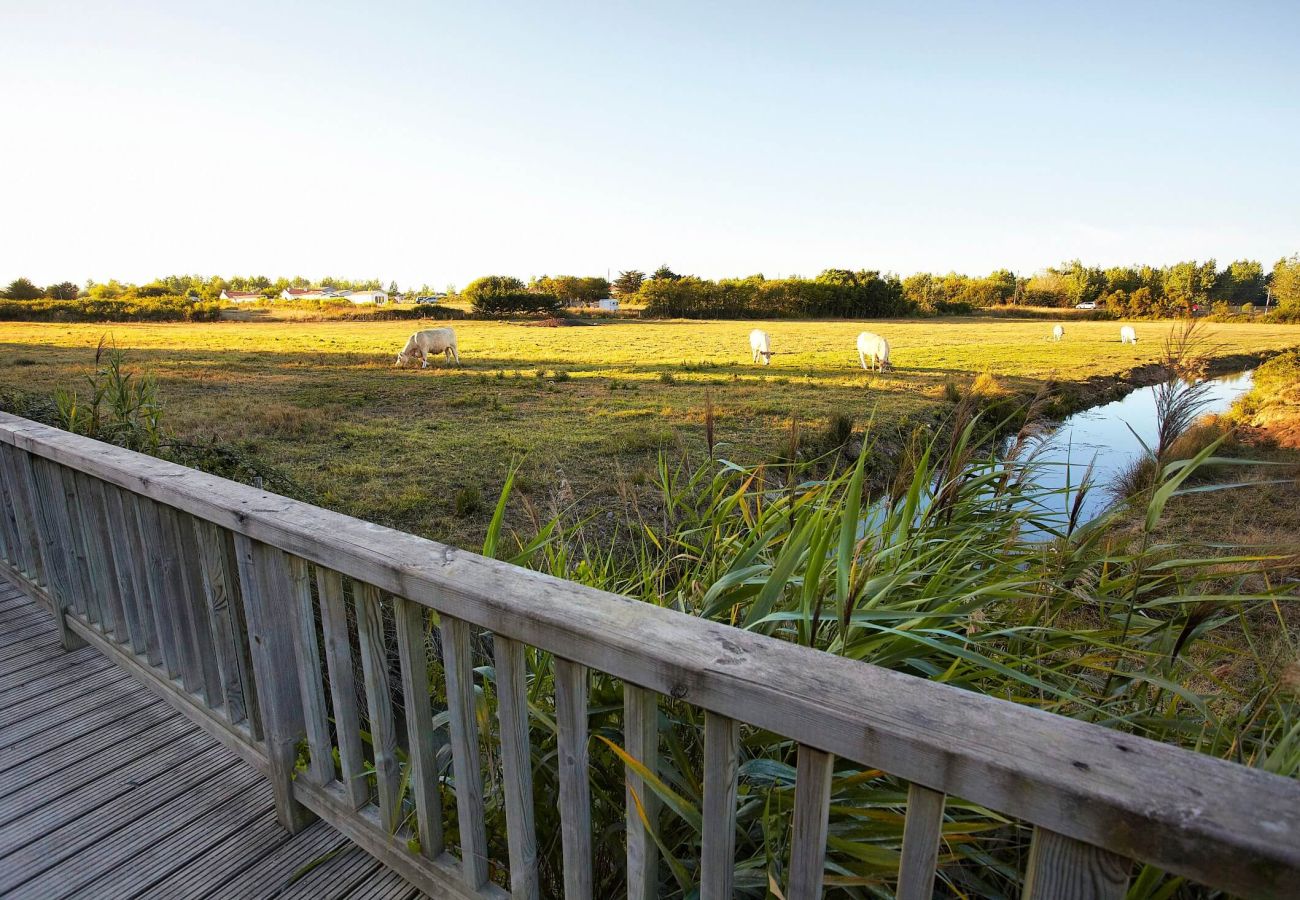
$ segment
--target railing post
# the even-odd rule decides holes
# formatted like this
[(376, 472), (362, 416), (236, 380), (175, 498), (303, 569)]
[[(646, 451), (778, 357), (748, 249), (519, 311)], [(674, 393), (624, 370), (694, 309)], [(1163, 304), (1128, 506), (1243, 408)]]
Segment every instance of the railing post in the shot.
[(1123, 900), (1127, 893), (1131, 864), (1129, 860), (1103, 849), (1037, 826), (1033, 834), (1022, 894), (1024, 900)]
[(253, 540), (242, 534), (235, 534), (241, 593), (243, 599), (259, 706), (262, 716), (269, 771), (277, 818), (281, 825), (292, 834), (301, 831), (311, 820), (311, 813), (294, 798), (293, 783), (297, 742), (305, 736), (305, 721), (297, 675), (297, 660), (292, 632), (296, 617), (289, 563), (283, 551)]
[(85, 641), (67, 626), (66, 612), (74, 607), (73, 597), (76, 581), (70, 569), (67, 550), (69, 541), (67, 525), (59, 519), (62, 508), (61, 491), (55, 489), (47, 468), (51, 463), (26, 453), (19, 453), (19, 461), (37, 512), (37, 526), (42, 545), (45, 571), (49, 580), (49, 592), (54, 605), (53, 613), (60, 636), (61, 646), (67, 652), (85, 645)]

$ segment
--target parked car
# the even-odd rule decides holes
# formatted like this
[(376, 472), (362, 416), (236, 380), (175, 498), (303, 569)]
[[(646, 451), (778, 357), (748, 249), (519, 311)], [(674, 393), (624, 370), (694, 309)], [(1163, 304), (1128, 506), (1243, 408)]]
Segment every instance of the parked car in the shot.
[(1084, 310), (1092, 310), (1096, 309), (1096, 301), (1082, 301), (1075, 305), (1075, 309)]
[(415, 304), (436, 304), (445, 299), (447, 295), (444, 293), (435, 293), (437, 294), (417, 296), (415, 299)]

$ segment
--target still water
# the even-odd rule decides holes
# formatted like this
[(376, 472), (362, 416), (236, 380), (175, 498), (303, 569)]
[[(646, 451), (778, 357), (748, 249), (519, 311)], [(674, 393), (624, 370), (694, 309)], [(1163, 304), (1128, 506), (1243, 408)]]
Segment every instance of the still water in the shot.
[[(1077, 485), (1089, 464), (1093, 462), (1093, 486), (1084, 499), (1080, 522), (1088, 521), (1104, 511), (1114, 498), (1108, 489), (1119, 474), (1144, 452), (1142, 442), (1153, 447), (1157, 438), (1156, 387), (1152, 386), (1138, 389), (1119, 400), (1085, 410), (1068, 418), (1044, 440), (1039, 460), (1043, 465), (1034, 480), (1040, 487), (1063, 491), (1052, 495), (1052, 502), (1061, 504), (1063, 516), (1073, 501), (1074, 491), (1064, 492), (1065, 487)], [(1203, 415), (1224, 412), (1253, 386), (1253, 370), (1212, 379)]]

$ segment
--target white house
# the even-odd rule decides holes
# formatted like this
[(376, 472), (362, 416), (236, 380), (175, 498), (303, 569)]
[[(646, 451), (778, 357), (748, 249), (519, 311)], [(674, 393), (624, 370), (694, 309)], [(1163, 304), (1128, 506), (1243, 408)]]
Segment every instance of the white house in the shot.
[(339, 292), (336, 296), (342, 299), (346, 299), (355, 304), (370, 304), (381, 305), (388, 302), (389, 296), (385, 291), (379, 290), (362, 290), (358, 291)]
[(225, 301), (239, 303), (257, 302), (265, 299), (260, 292), (231, 290), (227, 289), (220, 292), (220, 300)]
[(619, 308), (619, 299), (607, 298), (598, 301), (597, 305), (600, 310), (607, 311), (617, 311)]
[(327, 289), (299, 288), (285, 288), (279, 295), (280, 299), (287, 300), (322, 299), (332, 296), (333, 292)]

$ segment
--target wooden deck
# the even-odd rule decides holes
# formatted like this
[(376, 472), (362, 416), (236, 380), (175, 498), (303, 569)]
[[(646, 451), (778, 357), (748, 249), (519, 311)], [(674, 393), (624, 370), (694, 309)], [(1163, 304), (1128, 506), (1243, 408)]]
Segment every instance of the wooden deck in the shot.
[(90, 646), (65, 654), (50, 615), (0, 575), (0, 897), (53, 899), (67, 897), (142, 898), (351, 898), (371, 900), (409, 900), (421, 894), (321, 820), (291, 838), (276, 822), (270, 785), (251, 768)]

